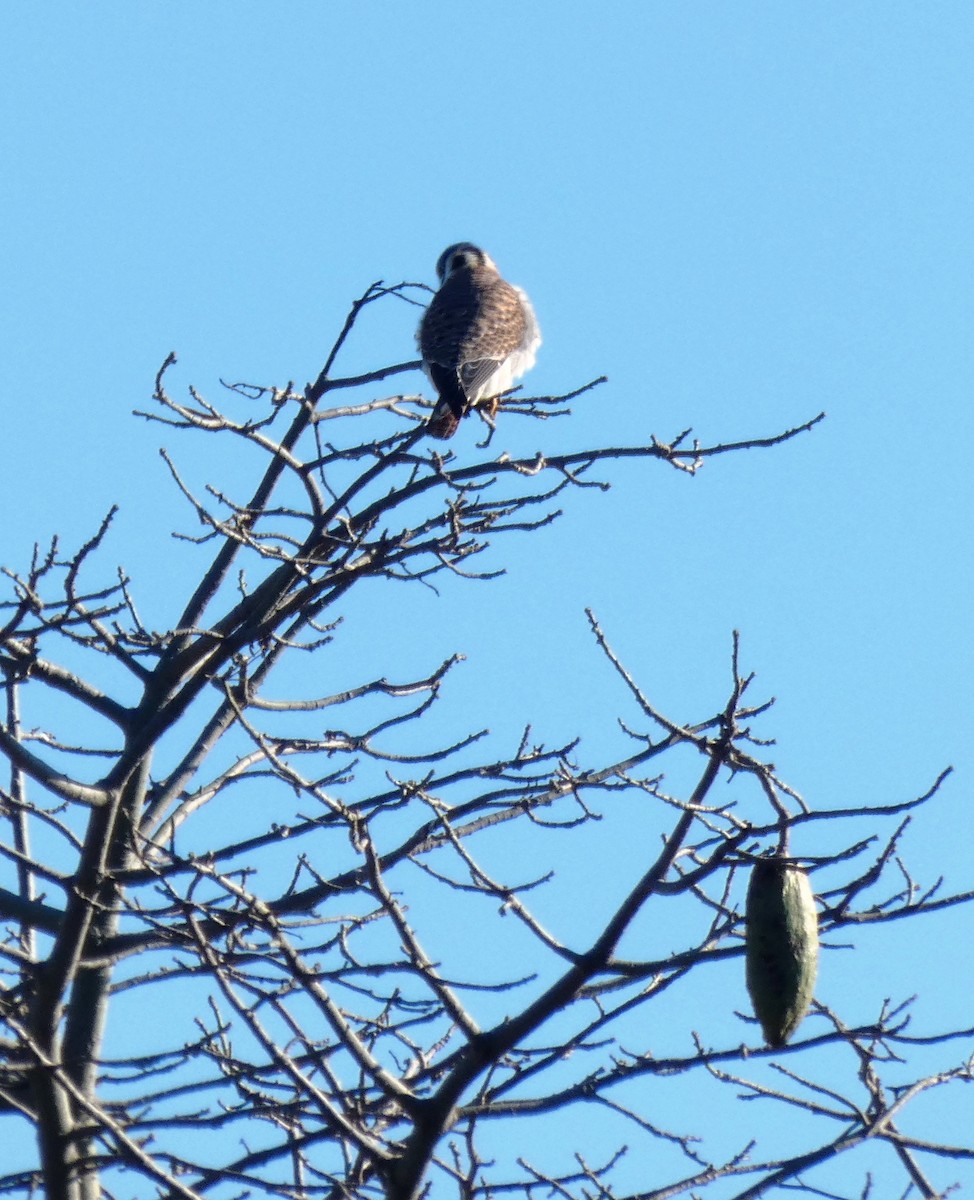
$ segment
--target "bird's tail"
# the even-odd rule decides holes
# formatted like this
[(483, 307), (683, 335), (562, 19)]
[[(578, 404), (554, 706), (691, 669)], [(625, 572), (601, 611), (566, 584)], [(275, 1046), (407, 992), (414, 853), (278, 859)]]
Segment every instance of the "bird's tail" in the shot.
[(427, 432), (433, 437), (444, 440), (452, 437), (458, 428), (460, 417), (445, 401), (440, 400), (435, 407), (427, 423)]

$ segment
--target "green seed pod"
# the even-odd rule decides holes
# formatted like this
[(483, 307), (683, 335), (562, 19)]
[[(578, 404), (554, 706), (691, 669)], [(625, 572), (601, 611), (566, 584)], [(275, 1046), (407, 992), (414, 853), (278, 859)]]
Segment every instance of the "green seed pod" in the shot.
[(778, 857), (758, 860), (753, 869), (746, 899), (746, 979), (753, 1006), (767, 1042), (772, 1047), (782, 1047), (801, 1023), (812, 999), (818, 963), (818, 928), (814, 897), (806, 872)]

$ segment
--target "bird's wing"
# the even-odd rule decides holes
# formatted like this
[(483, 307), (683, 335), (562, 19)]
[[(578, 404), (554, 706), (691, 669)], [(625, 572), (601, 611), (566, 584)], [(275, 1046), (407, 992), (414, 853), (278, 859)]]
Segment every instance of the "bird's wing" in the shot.
[(486, 358), (464, 363), (460, 369), (460, 378), (464, 393), (468, 399), (479, 398), (486, 393), (485, 389), (491, 379), (497, 372), (504, 360), (504, 356), (497, 358)]
[(450, 409), (458, 418), (464, 415), (468, 402), (468, 391), (461, 380), (459, 370), (453, 366), (445, 366), (436, 362), (427, 362), (424, 367), (437, 392), (438, 397), (448, 405)]

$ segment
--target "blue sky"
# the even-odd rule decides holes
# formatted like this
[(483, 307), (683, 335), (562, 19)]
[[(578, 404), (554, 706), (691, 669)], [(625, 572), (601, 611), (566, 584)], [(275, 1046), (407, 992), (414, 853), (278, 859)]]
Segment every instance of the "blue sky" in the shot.
[[(129, 569), (155, 624), (164, 625), (193, 556), (168, 542), (171, 527), (190, 528), (156, 452), (165, 443), (195, 480), (218, 482), (208, 450), (129, 415), (147, 404), (158, 365), (176, 349), (175, 387), (192, 383), (216, 401), (220, 378), (277, 384), (314, 378), (350, 303), (373, 279), (433, 281), (436, 256), (452, 240), (478, 241), (532, 297), (545, 338), (529, 389), (562, 392), (604, 373), (610, 380), (562, 423), (508, 422), (494, 445), (517, 454), (609, 443), (667, 440), (690, 425), (703, 443), (771, 434), (827, 410), (829, 420), (796, 443), (710, 462), (694, 480), (656, 465), (618, 468), (612, 493), (570, 496), (564, 521), (538, 538), (498, 544), (492, 564), (509, 568), (500, 583), (396, 593), (392, 640), (375, 638), (376, 621), (389, 628), (389, 597), (376, 593), (348, 615), (348, 664), (409, 673), (458, 650), (469, 657), (447, 697), (458, 729), (487, 724), (508, 737), (528, 719), (551, 742), (578, 732), (611, 745), (614, 717), (635, 715), (594, 645), (582, 609), (592, 606), (617, 650), (660, 707), (678, 719), (700, 717), (724, 701), (731, 629), (741, 630), (744, 664), (779, 701), (767, 723), (782, 774), (816, 803), (909, 799), (951, 762), (957, 771), (938, 804), (916, 819), (907, 854), (925, 878), (969, 879), (974, 655), (972, 592), (974, 305), (974, 9), (963, 3), (697, 3), (539, 4), (113, 3), (80, 6), (56, 1), (0, 13), (1, 401), (5, 418), (2, 562), (22, 566), (35, 539), (85, 540), (112, 502), (122, 506), (109, 556)], [(957, 1011), (968, 1001), (974, 962), (966, 917), (905, 931), (890, 982), (822, 975), (822, 996), (910, 994), (931, 939), (950, 938)], [(412, 357), (415, 312), (400, 305), (355, 337), (344, 365), (349, 373)], [(475, 454), (471, 421), (454, 445), (459, 456)], [(228, 464), (219, 481), (247, 478)]]

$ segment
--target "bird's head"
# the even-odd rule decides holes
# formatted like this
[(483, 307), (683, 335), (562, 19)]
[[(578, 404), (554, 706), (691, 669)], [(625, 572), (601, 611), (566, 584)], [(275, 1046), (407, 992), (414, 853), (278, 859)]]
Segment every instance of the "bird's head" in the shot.
[(480, 248), (470, 242), (461, 242), (449, 246), (439, 257), (436, 267), (437, 276), (442, 284), (450, 276), (460, 271), (473, 269), (486, 266), (496, 271), (496, 266), (488, 255)]

